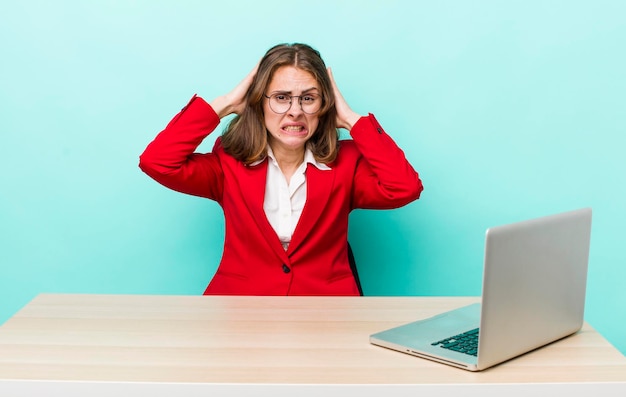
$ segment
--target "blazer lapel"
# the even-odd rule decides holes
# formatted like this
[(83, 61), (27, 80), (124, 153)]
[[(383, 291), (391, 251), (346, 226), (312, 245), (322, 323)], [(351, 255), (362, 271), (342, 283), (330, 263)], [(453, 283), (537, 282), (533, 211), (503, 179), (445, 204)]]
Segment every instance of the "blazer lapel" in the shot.
[(252, 166), (246, 166), (240, 163), (241, 170), (238, 174), (239, 180), (239, 185), (243, 199), (259, 230), (263, 237), (284, 263), (288, 263), (288, 258), (276, 233), (268, 220), (263, 207), (264, 202), (267, 173), (268, 161), (265, 160), (259, 164)]
[(334, 170), (321, 170), (309, 163), (306, 171), (307, 185), (307, 196), (306, 203), (298, 223), (295, 229), (287, 252), (290, 254), (297, 249), (300, 244), (304, 241), (315, 226), (329, 200), (336, 174)]

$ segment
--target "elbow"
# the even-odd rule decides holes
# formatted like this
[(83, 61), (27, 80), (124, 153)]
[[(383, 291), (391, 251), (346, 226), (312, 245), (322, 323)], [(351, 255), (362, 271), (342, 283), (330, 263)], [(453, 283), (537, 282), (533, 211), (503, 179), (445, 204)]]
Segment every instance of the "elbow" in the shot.
[(397, 197), (400, 202), (400, 207), (408, 204), (419, 199), (424, 189), (422, 182), (417, 174), (414, 179), (413, 177), (411, 182), (404, 185), (402, 191), (397, 193)]
[(412, 201), (419, 199), (424, 189), (423, 184), (420, 178), (416, 174), (415, 182), (413, 186), (413, 190), (412, 191), (413, 197)]
[(420, 179), (418, 177), (410, 183), (406, 182), (400, 185), (395, 185), (393, 188), (389, 187), (385, 189), (386, 193), (385, 193), (387, 204), (387, 206), (382, 207), (389, 209), (399, 208), (409, 204), (419, 199), (423, 190), (423, 186)]
[(147, 155), (144, 151), (139, 157), (138, 167), (145, 173), (149, 174), (154, 168), (154, 164), (151, 160), (149, 155)]
[(166, 169), (162, 164), (157, 161), (157, 159), (150, 155), (150, 153), (146, 151), (139, 156), (138, 167), (146, 174), (151, 177), (156, 179), (161, 175), (166, 174)]
[(419, 199), (424, 188), (422, 183), (420, 179), (416, 177), (416, 180), (411, 184), (406, 186), (406, 190), (405, 190), (403, 195), (404, 201), (402, 205), (406, 205), (410, 203)]

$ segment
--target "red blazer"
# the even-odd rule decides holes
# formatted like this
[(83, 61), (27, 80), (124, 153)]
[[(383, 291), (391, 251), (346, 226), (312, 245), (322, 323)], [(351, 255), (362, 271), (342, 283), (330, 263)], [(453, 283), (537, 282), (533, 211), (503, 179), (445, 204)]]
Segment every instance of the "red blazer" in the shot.
[(148, 175), (165, 186), (177, 191), (214, 200), (222, 207), (225, 219), (225, 239), (222, 259), (204, 294), (274, 295), (360, 295), (348, 262), (347, 249), (348, 219), (350, 212), (355, 208), (378, 209), (390, 209), (400, 207), (417, 199), (423, 189), (419, 176), (406, 159), (404, 153), (385, 132), (372, 115), (359, 119), (350, 132), (353, 140), (341, 140), (337, 160), (328, 165), (332, 170), (320, 170), (310, 164), (306, 170), (307, 188), (307, 200), (287, 251), (283, 249), (279, 239), (266, 217), (263, 207), (268, 160), (253, 166), (247, 166), (225, 153), (218, 138), (211, 153), (193, 153), (202, 141), (218, 126), (220, 119), (210, 105), (196, 95), (147, 147), (140, 157), (139, 167)]

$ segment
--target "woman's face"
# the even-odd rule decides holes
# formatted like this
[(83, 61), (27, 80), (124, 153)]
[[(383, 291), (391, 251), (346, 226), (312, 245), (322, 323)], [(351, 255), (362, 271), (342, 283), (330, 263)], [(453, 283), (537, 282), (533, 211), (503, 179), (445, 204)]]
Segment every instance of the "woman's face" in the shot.
[(277, 114), (270, 106), (270, 99), (266, 97), (263, 102), (264, 117), (265, 125), (270, 134), (269, 143), (273, 151), (281, 150), (286, 151), (303, 150), (306, 143), (316, 130), (319, 123), (319, 112), (308, 114), (303, 111), (299, 101), (301, 95), (310, 94), (310, 97), (302, 98), (302, 104), (307, 109), (305, 102), (316, 96), (321, 103), (321, 92), (319, 84), (311, 73), (292, 66), (282, 66), (275, 71), (274, 75), (267, 88), (265, 95), (284, 94), (278, 97), (284, 101), (289, 100), (288, 96), (299, 96), (292, 98), (290, 107), (284, 114)]

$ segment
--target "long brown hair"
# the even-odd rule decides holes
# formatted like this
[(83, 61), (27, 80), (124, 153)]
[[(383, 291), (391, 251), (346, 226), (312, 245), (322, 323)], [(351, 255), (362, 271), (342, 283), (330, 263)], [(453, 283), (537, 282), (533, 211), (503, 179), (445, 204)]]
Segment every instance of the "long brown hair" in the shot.
[(292, 44), (279, 44), (269, 49), (261, 60), (256, 74), (246, 94), (247, 105), (241, 114), (234, 117), (223, 132), (221, 142), (226, 153), (247, 164), (264, 159), (267, 154), (268, 133), (264, 121), (263, 105), (264, 94), (271, 81), (276, 70), (283, 66), (293, 66), (312, 74), (320, 86), (323, 103), (319, 113), (319, 123), (316, 130), (307, 143), (314, 155), (317, 161), (327, 164), (335, 160), (337, 155), (339, 135), (337, 131), (335, 101), (333, 90), (325, 64), (317, 50), (306, 44), (296, 43)]

